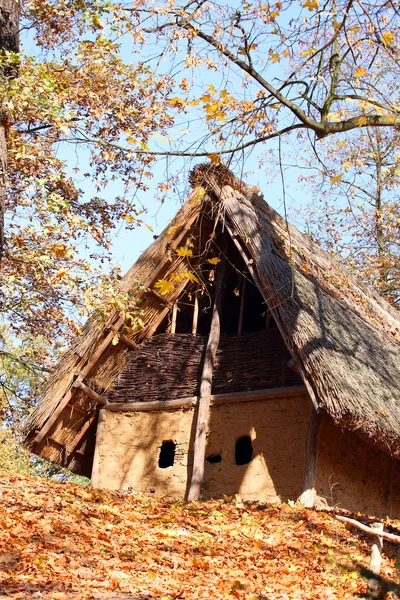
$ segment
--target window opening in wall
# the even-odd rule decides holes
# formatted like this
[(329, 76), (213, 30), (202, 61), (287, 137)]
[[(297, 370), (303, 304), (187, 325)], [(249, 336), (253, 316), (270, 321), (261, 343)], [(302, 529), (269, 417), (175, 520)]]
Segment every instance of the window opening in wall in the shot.
[(158, 464), (159, 468), (167, 468), (173, 466), (175, 458), (175, 454), (176, 446), (175, 442), (171, 441), (163, 441), (160, 450), (159, 459)]
[(251, 438), (248, 436), (244, 436), (239, 438), (236, 442), (235, 453), (235, 461), (236, 465), (243, 465), (247, 464), (252, 460), (253, 456), (253, 450)]
[(212, 464), (219, 463), (222, 461), (222, 457), (221, 454), (210, 454), (206, 459), (208, 463)]

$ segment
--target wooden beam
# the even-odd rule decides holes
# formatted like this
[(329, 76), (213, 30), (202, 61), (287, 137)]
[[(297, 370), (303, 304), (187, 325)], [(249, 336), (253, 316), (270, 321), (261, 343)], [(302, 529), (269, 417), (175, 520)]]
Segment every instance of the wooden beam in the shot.
[(99, 411), (97, 427), (95, 449), (93, 458), (91, 478), (91, 483), (94, 488), (98, 487), (99, 481), (99, 468), (100, 458), (99, 441), (101, 437), (106, 417), (105, 409), (100, 409)]
[(58, 440), (50, 436), (47, 439), (52, 443), (53, 443), (60, 447), (65, 451), (66, 449), (66, 445)]
[(242, 336), (243, 326), (244, 313), (245, 305), (246, 283), (246, 277), (242, 276), (241, 295), (240, 308), (238, 324), (238, 336)]
[(319, 442), (323, 417), (322, 412), (318, 412), (313, 408), (309, 424), (308, 431), (306, 451), (305, 469), (304, 476), (302, 493), (299, 498), (299, 501), (306, 507), (311, 509), (314, 505), (316, 494), (316, 488), (318, 467)]
[[(165, 307), (159, 314), (155, 321), (146, 334), (143, 341), (145, 341), (151, 338), (169, 311), (169, 307)], [(181, 294), (185, 288), (189, 281), (190, 280), (185, 280), (177, 289), (175, 293), (169, 302), (173, 302), (178, 299)]]
[(68, 402), (67, 407), (72, 409), (74, 411), (88, 418), (90, 417), (90, 414), (84, 409), (79, 406), (74, 404), (69, 403)]
[(168, 300), (163, 296), (157, 292), (157, 291), (152, 288), (147, 288), (146, 291), (146, 293), (151, 293), (161, 301), (163, 305), (166, 305), (170, 307), (168, 308), (171, 308), (171, 304), (169, 300)]
[(88, 419), (87, 419), (70, 444), (68, 444), (68, 454), (66, 458), (66, 464), (68, 465), (72, 459), (74, 454), (78, 452), (77, 447), (88, 430), (92, 424), (96, 416), (97, 415), (93, 415)]
[(225, 220), (224, 225), (239, 252), (253, 279), (259, 290), (262, 294), (266, 303), (268, 310), (270, 311), (281, 334), (286, 346), (291, 354), (293, 359), (297, 365), (301, 376), (307, 388), (310, 397), (316, 411), (320, 410), (318, 399), (302, 363), (294, 352), (281, 323), (277, 311), (269, 306), (268, 300), (265, 296), (265, 292), (264, 287), (256, 271), (253, 267), (253, 259), (247, 256), (241, 244), (237, 238), (233, 236), (233, 232), (229, 224)]
[(298, 373), (299, 373), (299, 370), (297, 362), (292, 359), (290, 359), (287, 364), (287, 367)]
[(119, 338), (119, 341), (122, 342), (130, 348), (130, 349), (135, 350), (138, 348), (138, 344), (137, 344), (132, 340), (125, 335), (126, 334), (121, 334)]
[(220, 338), (220, 325), (222, 305), (224, 276), (226, 268), (226, 261), (224, 260), (218, 265), (215, 288), (215, 294), (210, 331), (206, 348), (202, 374), (201, 379), (199, 405), (194, 445), (194, 452), (192, 476), (188, 493), (188, 501), (199, 500), (203, 482), (207, 431), (209, 418), (209, 409), (211, 398), (212, 381), (215, 358)]
[(196, 335), (197, 331), (198, 322), (199, 308), (199, 290), (195, 290), (194, 301), (193, 317), (192, 324), (192, 335)]
[(172, 308), (172, 315), (170, 331), (171, 334), (175, 334), (176, 332), (176, 327), (178, 308), (178, 303), (179, 302), (175, 301)]
[[(301, 396), (308, 394), (305, 385), (294, 386), (281, 388), (273, 388), (261, 390), (218, 394), (210, 396), (210, 405), (215, 406), (225, 404), (244, 402), (251, 402)], [(104, 407), (105, 410), (113, 412), (142, 412), (159, 411), (178, 410), (182, 408), (193, 407), (198, 406), (199, 400), (199, 396), (194, 396), (176, 399), (163, 401), (138, 402), (126, 403), (111, 402)]]
[(87, 386), (80, 380), (76, 380), (73, 384), (73, 387), (81, 390), (89, 397), (95, 401), (99, 404), (103, 405), (107, 405), (108, 404), (108, 400), (107, 400), (103, 397)]
[[(75, 381), (81, 381), (83, 377), (88, 375), (112, 340), (115, 334), (121, 327), (124, 323), (124, 318), (120, 317), (99, 345), (84, 368), (82, 369), (81, 373)], [(71, 399), (75, 388), (72, 385), (61, 400), (49, 419), (45, 423), (41, 429), (37, 434), (34, 441), (36, 444), (40, 444), (56, 422)]]

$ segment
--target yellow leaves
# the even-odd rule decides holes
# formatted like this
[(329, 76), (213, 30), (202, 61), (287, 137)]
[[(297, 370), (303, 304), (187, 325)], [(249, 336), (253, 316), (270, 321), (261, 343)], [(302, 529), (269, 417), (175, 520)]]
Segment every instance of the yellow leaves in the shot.
[(126, 221), (130, 223), (134, 223), (136, 220), (133, 216), (129, 215), (125, 215), (124, 214), (123, 219)]
[(343, 176), (343, 173), (342, 173), (330, 178), (331, 183), (334, 184), (339, 183), (341, 180)]
[(145, 224), (146, 228), (150, 231), (153, 232), (153, 227), (151, 225), (147, 224)]
[(384, 43), (385, 46), (390, 46), (392, 45), (395, 38), (395, 34), (391, 32), (387, 31), (382, 34), (382, 39)]
[(142, 150), (148, 151), (149, 150), (149, 146), (142, 140), (139, 140), (139, 144)]
[(221, 106), (218, 100), (214, 100), (214, 101), (209, 103), (205, 105), (206, 112), (208, 118), (213, 118), (217, 116), (217, 115), (221, 113)]
[(366, 125), (367, 124), (367, 120), (366, 116), (361, 116), (357, 122), (357, 127), (361, 127)]
[(249, 54), (247, 53), (254, 50), (259, 46), (256, 44), (250, 44), (252, 45), (248, 45), (247, 48), (242, 47), (238, 49), (238, 54), (243, 55)]
[(182, 246), (176, 250), (176, 254), (181, 257), (192, 257), (193, 255), (193, 250), (186, 247)]
[(315, 53), (316, 49), (317, 48), (311, 48), (307, 50), (300, 53), (300, 56), (303, 57), (307, 57)]
[(279, 63), (281, 59), (279, 54), (280, 53), (274, 52), (270, 50), (270, 59), (272, 63)]
[(58, 242), (51, 247), (51, 253), (54, 254), (57, 259), (61, 259), (66, 257), (67, 255), (67, 247), (64, 243), (60, 242)]
[(208, 258), (207, 262), (212, 265), (217, 265), (220, 261), (221, 263), (221, 259), (217, 257), (214, 257), (209, 259)]
[(159, 279), (155, 284), (155, 288), (161, 295), (165, 295), (171, 293), (175, 288), (175, 284), (170, 281), (168, 281), (164, 279)]
[(197, 282), (199, 281), (197, 277), (193, 272), (187, 271), (182, 271), (182, 272), (171, 274), (171, 279), (175, 282), (180, 283), (186, 280), (188, 280), (192, 282)]
[(352, 163), (349, 161), (345, 161), (342, 166), (346, 170), (352, 166)]
[(187, 106), (187, 102), (181, 98), (177, 97), (172, 98), (168, 99), (167, 104), (172, 107), (183, 108), (184, 108)]
[(210, 158), (211, 163), (217, 166), (221, 164), (221, 161), (220, 156), (214, 153), (213, 153), (208, 156), (209, 160)]
[(360, 77), (364, 75), (366, 71), (366, 69), (362, 67), (360, 67), (354, 72), (354, 76), (356, 77)]
[(336, 113), (338, 112), (334, 113), (330, 113), (327, 115), (327, 119), (331, 121), (338, 121), (342, 118), (341, 117), (340, 113)]
[(319, 0), (306, 0), (303, 5), (303, 7), (308, 9), (311, 12), (318, 9), (319, 4)]

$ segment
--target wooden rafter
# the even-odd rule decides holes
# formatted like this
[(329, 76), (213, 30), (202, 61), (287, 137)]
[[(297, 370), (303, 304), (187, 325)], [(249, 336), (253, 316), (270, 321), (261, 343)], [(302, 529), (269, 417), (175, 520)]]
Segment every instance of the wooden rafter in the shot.
[[(267, 303), (268, 309), (272, 315), (287, 347), (295, 363), (298, 367), (299, 372), (303, 380), (315, 409), (315, 410), (320, 411), (319, 403), (313, 387), (310, 382), (303, 365), (294, 352), (280, 321), (277, 311)], [(231, 228), (229, 224), (225, 221), (225, 227), (239, 252), (253, 279), (264, 298), (266, 303), (264, 286), (259, 278), (257, 273), (253, 266), (253, 260), (249, 258), (242, 246), (237, 236), (234, 236)]]
[[(214, 406), (231, 403), (248, 402), (294, 397), (303, 395), (307, 393), (307, 388), (303, 385), (286, 387), (272, 388), (261, 390), (216, 394), (212, 394), (210, 398), (210, 405)], [(105, 410), (113, 412), (140, 412), (159, 411), (178, 410), (182, 408), (195, 407), (199, 404), (199, 396), (192, 396), (190, 397), (180, 398), (171, 400), (142, 402), (133, 402), (127, 403), (111, 402), (104, 407)]]

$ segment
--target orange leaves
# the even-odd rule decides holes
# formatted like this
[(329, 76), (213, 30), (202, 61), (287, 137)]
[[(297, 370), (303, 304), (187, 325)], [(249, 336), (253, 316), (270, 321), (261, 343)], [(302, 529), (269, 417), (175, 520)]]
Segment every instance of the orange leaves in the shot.
[(304, 4), (303, 2), (303, 7), (307, 8), (307, 9), (311, 12), (318, 9), (319, 5), (319, 0), (305, 0)]
[(366, 69), (362, 67), (358, 67), (354, 73), (354, 76), (357, 77), (361, 77), (366, 73)]
[(341, 173), (337, 175), (330, 178), (331, 184), (335, 184), (340, 182), (343, 176), (343, 173)]
[(209, 264), (216, 265), (220, 262), (221, 262), (221, 259), (217, 257), (212, 257), (214, 258), (207, 259), (207, 261)]
[[(46, 600), (77, 598), (92, 598), (126, 596), (193, 600), (234, 598), (253, 600), (263, 597), (313, 600), (325, 598), (353, 599), (355, 593), (362, 594), (366, 586), (354, 565), (368, 561), (370, 548), (328, 513), (304, 509), (301, 505), (259, 506), (243, 502), (239, 496), (220, 500), (187, 504), (166, 499), (151, 498), (128, 492), (120, 493), (80, 487), (39, 478), (2, 475), (0, 511), (0, 574), (3, 594), (19, 600), (28, 600), (33, 589), (35, 595)], [(395, 556), (384, 559), (385, 577), (395, 577)]]
[(61, 242), (58, 242), (51, 247), (51, 252), (57, 259), (61, 259), (66, 257), (67, 253), (67, 245)]
[(271, 49), (270, 52), (270, 59), (272, 63), (279, 63), (281, 59), (279, 53), (275, 52), (274, 53)]
[(210, 158), (211, 163), (218, 166), (221, 162), (220, 156), (214, 153), (213, 153), (208, 156), (209, 160)]

